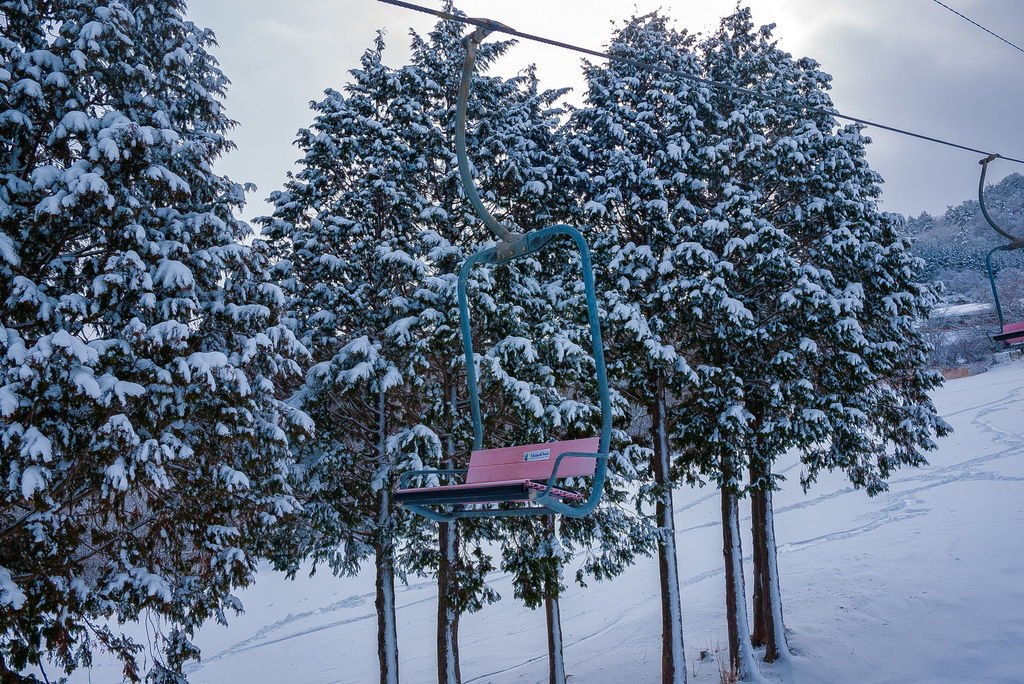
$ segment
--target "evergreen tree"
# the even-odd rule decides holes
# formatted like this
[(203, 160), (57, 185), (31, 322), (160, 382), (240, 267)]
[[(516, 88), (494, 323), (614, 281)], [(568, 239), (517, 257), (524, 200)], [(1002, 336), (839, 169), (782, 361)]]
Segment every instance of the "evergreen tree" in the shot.
[[(478, 267), (470, 279), (473, 329), (489, 447), (592, 434), (600, 414), (595, 403), (573, 397), (594, 397), (593, 369), (578, 260), (567, 243), (556, 243), (542, 254), (496, 268)], [(463, 197), (453, 148), (455, 103), (464, 56), (459, 23), (441, 21), (425, 42), (414, 36), (412, 71), (420, 78), (432, 125), (419, 131), (418, 145), (431, 161), (420, 177), (429, 206), (421, 215), (422, 228), (433, 246), (428, 256), (433, 274), (418, 293), (431, 359), (426, 383), (432, 428), (444, 434), (445, 452), (441, 467), (466, 467), (472, 435), (463, 400), (465, 389), (455, 296), (455, 275), (464, 258), (493, 239)], [(563, 91), (540, 91), (532, 67), (514, 79), (474, 76), (468, 111), (470, 148), (475, 182), (499, 220), (520, 232), (545, 226), (566, 216), (571, 190), (555, 102)], [(480, 544), (500, 542), (505, 566), (516, 565), (516, 594), (523, 597), (544, 586), (550, 635), (561, 633), (556, 614), (560, 583), (547, 582), (546, 551), (557, 543), (542, 520), (503, 521), (468, 519), (439, 525), (440, 547), (436, 553), (419, 538), (410, 538), (407, 546), (411, 569), (437, 573), (439, 585), (438, 664), (440, 682), (458, 682), (458, 618), (464, 610), (473, 610), (498, 597), (483, 581), (492, 561)], [(644, 535), (622, 534), (636, 531), (635, 521), (612, 508), (594, 518), (603, 522), (568, 526), (567, 537), (588, 548), (588, 571), (609, 576), (620, 571), (644, 545)], [(511, 43), (487, 42), (478, 49), (477, 72), (484, 71)], [(560, 640), (552, 637), (552, 671), (562, 672)], [(589, 549), (598, 537), (606, 540), (601, 548)], [(558, 571), (572, 556), (556, 558)]]
[[(700, 247), (681, 235), (682, 229), (698, 219), (692, 168), (699, 164), (701, 112), (707, 95), (683, 79), (616, 61), (585, 68), (588, 86), (585, 107), (574, 113), (571, 122), (575, 153), (585, 174), (585, 215), (596, 224), (595, 250), (609, 324), (608, 347), (616, 352), (609, 360), (609, 371), (616, 387), (650, 427), (623, 452), (639, 457), (638, 471), (654, 483), (641, 489), (642, 501), (654, 504), (662, 600), (662, 681), (678, 684), (686, 679), (672, 493), (671, 403), (679, 398), (693, 373), (685, 354), (693, 323), (699, 316), (699, 273), (708, 265)], [(670, 26), (667, 19), (655, 13), (630, 19), (614, 33), (609, 49), (611, 54), (689, 74), (697, 69), (693, 37)]]
[[(672, 475), (687, 475), (692, 481), (714, 480), (721, 488), (731, 662), (739, 677), (757, 677), (747, 616), (738, 520), (738, 500), (748, 489), (743, 477), (749, 469), (755, 503), (755, 634), (766, 642), (768, 659), (786, 654), (771, 511), (772, 461), (794, 446), (805, 454), (805, 486), (821, 468), (844, 467), (855, 483), (877, 492), (893, 467), (919, 464), (934, 435), (947, 431), (925, 394), (937, 378), (921, 370), (925, 346), (916, 326), (935, 294), (916, 281), (918, 265), (896, 232), (897, 220), (877, 209), (878, 179), (863, 160), (865, 140), (856, 128), (838, 128), (830, 116), (808, 115), (720, 89), (688, 87), (683, 79), (646, 73), (616, 63), (588, 70), (588, 106), (573, 117), (579, 156), (589, 170), (587, 209), (602, 229), (598, 247), (608, 251), (607, 309), (620, 324), (611, 344), (633, 343), (630, 364), (612, 364), (620, 387), (633, 389), (651, 424), (652, 465), (657, 511), (670, 511)], [(827, 78), (812, 60), (795, 61), (774, 46), (770, 27), (755, 32), (747, 10), (740, 9), (699, 47), (700, 62), (692, 56), (693, 41), (671, 31), (657, 15), (632, 19), (611, 44), (631, 46), (633, 59), (672, 65), (674, 70), (828, 107)], [(665, 621), (663, 680), (673, 681), (671, 622), (677, 615), (666, 570), (676, 558), (664, 545), (661, 554)]]
[(107, 620), (136, 621), (145, 609), (161, 617), (168, 626), (154, 637), (164, 650), (147, 676), (153, 681), (183, 681), (182, 665), (199, 654), (190, 637), (203, 621), (242, 607), (231, 591), (252, 581), (262, 539), (296, 507), (286, 481), (290, 435), (308, 429), (306, 418), (275, 399), (276, 387), (296, 372), (305, 350), (279, 321), (284, 297), (276, 286), (264, 281), (261, 256), (240, 243), (250, 229), (233, 215), (243, 205), (243, 187), (211, 172), (212, 163), (231, 146), (221, 100), (228, 82), (208, 50), (214, 35), (184, 19), (184, 2), (0, 1), (0, 68), (2, 168), (0, 172), (0, 301), (3, 329), (0, 369), (0, 418), (6, 483), (0, 503), (0, 631), (5, 645), (0, 660), (4, 680), (47, 658), (67, 671), (89, 663), (94, 648), (111, 650), (123, 661), (125, 678), (139, 680), (138, 645)]
[[(318, 113), (311, 129), (300, 132), (298, 143), (304, 154), (301, 171), (273, 200), (277, 211), (263, 222), (277, 255), (280, 276), (291, 296), (290, 306), (297, 330), (319, 363), (312, 368), (294, 401), (308, 410), (319, 426), (317, 442), (305, 450), (295, 478), (307, 511), (303, 525), (282, 535), (281, 563), (295, 573), (300, 558), (327, 561), (336, 572), (355, 572), (364, 558), (373, 556), (378, 567), (379, 643), (382, 682), (397, 678), (394, 577), (407, 571), (435, 574), (438, 581), (438, 677), (441, 682), (459, 682), (458, 623), (461, 614), (498, 598), (484, 580), (494, 563), (481, 545), (495, 529), (470, 520), (438, 525), (400, 512), (389, 496), (402, 469), (465, 467), (472, 433), (464, 407), (465, 385), (455, 293), (457, 267), (486, 234), (459, 193), (457, 168), (451, 149), (455, 97), (462, 59), (459, 23), (441, 21), (426, 41), (413, 34), (413, 63), (394, 70), (380, 63), (385, 42), (380, 35), (343, 93), (332, 91), (313, 108)], [(482, 78), (471, 112), (485, 120), (495, 119), (519, 89), (518, 82)], [(501, 125), (472, 133), (474, 150), (503, 144)], [(497, 287), (490, 269), (480, 269), (475, 299), (492, 302), (489, 292)], [(514, 317), (514, 312), (486, 306), (474, 324), (484, 328), (494, 316)], [(508, 47), (494, 43), (481, 52), (484, 65)], [(485, 185), (495, 183), (486, 160), (479, 168)], [(365, 402), (366, 395), (378, 397), (375, 406)]]
[[(457, 274), (463, 260), (490, 238), (462, 193), (454, 147), (456, 99), (464, 56), (462, 36), (465, 27), (458, 22), (440, 21), (425, 39), (412, 33), (412, 59), (404, 70), (415, 82), (427, 121), (424, 126), (408, 132), (427, 162), (418, 177), (426, 208), (419, 215), (419, 227), (430, 248), (426, 256), (431, 272), (416, 293), (417, 311), (414, 327), (422, 333), (421, 342), (430, 361), (421, 373), (425, 404), (423, 420), (438, 436), (444, 447), (437, 460), (425, 465), (442, 469), (465, 468), (468, 464), (473, 432), (466, 404), (466, 381), (456, 295)], [(435, 576), (438, 584), (437, 653), (438, 681), (442, 684), (458, 684), (461, 680), (458, 645), (460, 617), (500, 598), (486, 582), (486, 575), (495, 568), (495, 560), (482, 544), (493, 541), (497, 529), (488, 521), (464, 519), (418, 527), (402, 544), (402, 558), (412, 572)], [(519, 83), (492, 77), (476, 77), (468, 107), (471, 120), (486, 122), (467, 131), (471, 149), (482, 153), (475, 163), (475, 174), (486, 195), (493, 196), (489, 189), (498, 180), (486, 150), (501, 149), (508, 134), (502, 115), (517, 96)], [(491, 294), (496, 285), (488, 268), (477, 270), (471, 297), (474, 303), (473, 329), (478, 332), (500, 314), (492, 306)], [(509, 42), (490, 42), (476, 52), (482, 70), (507, 49)]]
[(400, 470), (436, 460), (441, 448), (436, 435), (419, 423), (423, 403), (417, 375), (428, 363), (414, 331), (415, 292), (429, 272), (425, 256), (429, 248), (418, 228), (418, 217), (425, 206), (416, 177), (428, 162), (407, 137), (408, 130), (425, 125), (419, 95), (407, 75), (380, 62), (385, 43), (379, 34), (373, 47), (365, 52), (344, 93), (332, 90), (312, 107), (316, 115), (312, 128), (300, 131), (297, 143), (304, 154), (300, 169), (282, 191), (273, 193), (274, 216), (262, 220), (278, 258), (277, 269), (289, 295), (289, 307), (298, 336), (310, 350), (315, 361), (293, 400), (313, 417), (318, 429), (316, 439), (301, 449), (295, 488), (308, 509), (298, 530), (285, 530), (281, 562), (294, 574), (302, 557), (326, 563), (336, 572), (355, 572), (365, 557), (374, 558), (379, 652), (381, 684), (398, 682), (398, 648), (395, 609), (395, 580), (402, 572), (397, 563), (397, 545), (407, 526), (417, 522), (399, 513), (391, 496)]
[[(755, 675), (746, 620), (736, 501), (743, 492), (741, 472), (749, 469), (755, 545), (754, 636), (766, 644), (765, 660), (788, 656), (779, 593), (771, 493), (778, 483), (770, 465), (787, 450), (799, 449), (806, 465), (805, 487), (822, 468), (844, 468), (853, 483), (875, 493), (885, 488), (885, 479), (895, 467), (924, 464), (922, 452), (934, 447), (931, 436), (949, 431), (926, 395), (941, 379), (923, 369), (928, 349), (917, 326), (936, 298), (932, 289), (918, 282), (920, 265), (898, 233), (899, 218), (878, 211), (879, 179), (864, 160), (866, 140), (856, 126), (838, 127), (834, 118), (720, 90), (711, 95), (717, 118), (707, 124), (719, 163), (706, 165), (706, 187), (710, 220), (703, 222), (699, 242), (719, 256), (725, 292), (740, 315), (727, 317), (690, 351), (703, 368), (712, 369), (717, 381), (700, 383), (699, 401), (685, 403), (679, 440), (683, 451), (711, 453), (722, 490), (731, 658), (741, 677)], [(720, 29), (702, 45), (704, 76), (821, 108), (831, 107), (826, 91), (830, 80), (810, 59), (795, 60), (775, 46), (771, 25), (755, 30), (748, 9), (741, 9), (721, 22)]]

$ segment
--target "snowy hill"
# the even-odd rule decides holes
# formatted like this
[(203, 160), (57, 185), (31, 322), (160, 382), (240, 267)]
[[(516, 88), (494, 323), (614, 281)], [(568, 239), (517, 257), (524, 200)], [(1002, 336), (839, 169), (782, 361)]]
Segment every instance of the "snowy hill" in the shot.
[[(799, 488), (797, 463), (782, 463), (790, 479), (775, 499), (784, 608), (796, 655), (790, 665), (762, 667), (769, 682), (1022, 682), (1024, 674), (1019, 648), (1024, 639), (1024, 400), (1024, 362), (1018, 361), (976, 376), (950, 382), (935, 397), (941, 413), (957, 430), (930, 458), (930, 467), (897, 473), (889, 493), (870, 499), (837, 477), (823, 479), (805, 496)], [(248, 613), (232, 619), (229, 628), (209, 624), (199, 636), (205, 660), (190, 673), (193, 682), (373, 682), (377, 680), (372, 574), (340, 579), (324, 573), (292, 582), (266, 570), (254, 588), (241, 594)], [(569, 589), (561, 602), (567, 671), (575, 682), (656, 682), (660, 659), (657, 563), (645, 558), (616, 581)], [(726, 645), (718, 497), (716, 490), (679, 490), (676, 511), (683, 588), (684, 625), (691, 682), (718, 682), (718, 669), (713, 657), (697, 663), (700, 651)], [(463, 681), (501, 683), (546, 681), (546, 648), (543, 612), (524, 609), (514, 600), (508, 578), (496, 574), (491, 580), (505, 599), (461, 621)], [(433, 582), (413, 579), (399, 593), (399, 631), (402, 681), (415, 683), (436, 681), (433, 647), (436, 609)], [(117, 681), (116, 669), (101, 662), (91, 671), (91, 682)], [(72, 681), (89, 681), (90, 674), (82, 671)]]

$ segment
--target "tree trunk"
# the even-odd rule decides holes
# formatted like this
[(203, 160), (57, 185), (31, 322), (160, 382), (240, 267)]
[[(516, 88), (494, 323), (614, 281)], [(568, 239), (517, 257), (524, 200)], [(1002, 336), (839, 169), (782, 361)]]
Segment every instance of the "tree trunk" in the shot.
[(559, 600), (557, 596), (550, 596), (545, 598), (545, 610), (548, 632), (549, 666), (549, 684), (565, 684), (566, 679), (562, 646), (562, 638), (559, 609)]
[(752, 518), (751, 522), (753, 571), (752, 576), (752, 627), (751, 642), (754, 647), (766, 645), (768, 626), (767, 614), (768, 606), (767, 600), (765, 543), (764, 534), (764, 492), (757, 486), (759, 477), (755, 467), (752, 463), (749, 470), (751, 490), (750, 494)]
[[(741, 680), (760, 680), (759, 673), (754, 658), (747, 613), (743, 571), (737, 494), (724, 487), (721, 491), (722, 510), (723, 546), (725, 570), (727, 617), (730, 659), (730, 665)], [(726, 482), (731, 479), (726, 472)]]
[[(376, 592), (375, 603), (377, 613), (380, 684), (398, 684), (399, 678), (395, 594), (395, 571), (393, 506), (390, 487), (386, 483), (379, 491), (375, 553), (375, 588)], [(385, 396), (383, 392), (378, 392), (378, 457), (382, 470), (388, 471), (387, 455), (385, 446), (386, 426)]]
[[(439, 565), (437, 573), (438, 590), (437, 637), (437, 652), (438, 684), (461, 684), (461, 677), (458, 636), (460, 613), (454, 597), (458, 589), (457, 571), (458, 553), (458, 521), (439, 523)], [(455, 468), (456, 447), (453, 434), (449, 434), (446, 443), (446, 468), (451, 469)], [(455, 388), (452, 384), (449, 394), (450, 409), (454, 417), (457, 409)]]
[(681, 603), (678, 575), (678, 567), (673, 510), (672, 488), (670, 474), (670, 454), (667, 435), (668, 431), (664, 382), (660, 376), (656, 384), (655, 399), (652, 414), (652, 426), (654, 450), (653, 470), (658, 492), (655, 512), (659, 529), (658, 548), (662, 617), (662, 684), (684, 684), (686, 680), (686, 663), (682, 630)]
[[(545, 612), (548, 640), (549, 670), (549, 684), (566, 684), (562, 636), (559, 607), (559, 579), (556, 572), (546, 575), (545, 584)], [(546, 518), (546, 525), (548, 533), (553, 538), (557, 533), (555, 517), (553, 515)]]
[(786, 637), (783, 618), (777, 558), (777, 547), (775, 537), (773, 507), (773, 494), (770, 488), (764, 490), (764, 522), (763, 526), (765, 549), (765, 599), (767, 627), (765, 661), (770, 662), (780, 659), (787, 659), (790, 653)]
[(456, 565), (458, 550), (457, 521), (438, 523), (439, 535), (440, 557), (438, 572), (437, 654), (438, 684), (461, 684), (461, 677), (458, 646), (458, 628), (460, 616), (454, 601), (453, 593), (457, 590)]
[(788, 655), (788, 645), (786, 641), (782, 613), (777, 564), (777, 551), (774, 531), (770, 472), (764, 466), (755, 466), (752, 462), (750, 470), (750, 482), (757, 487), (752, 492), (752, 527), (754, 571), (754, 619), (752, 643), (765, 646), (765, 662), (773, 662)]
[(376, 593), (375, 603), (378, 623), (378, 653), (381, 684), (398, 684), (399, 680), (394, 574), (394, 558), (392, 545), (389, 541), (378, 546), (375, 551), (376, 579), (375, 583)]

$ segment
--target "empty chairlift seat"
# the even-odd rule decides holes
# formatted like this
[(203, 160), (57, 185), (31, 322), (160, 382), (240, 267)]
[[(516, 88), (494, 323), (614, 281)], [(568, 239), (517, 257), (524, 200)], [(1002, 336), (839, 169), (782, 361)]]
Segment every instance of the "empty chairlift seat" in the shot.
[[(404, 487), (395, 491), (395, 500), (401, 504), (432, 505), (476, 504), (531, 501), (548, 491), (548, 482), (557, 463), (557, 478), (593, 476), (597, 465), (598, 437), (537, 444), (472, 451), (468, 469), (452, 471), (411, 471), (410, 476), (436, 474), (465, 475), (464, 483), (413, 488)], [(583, 500), (582, 494), (563, 489), (552, 487), (548, 495), (567, 502)], [(405, 482), (410, 478), (402, 477)]]
[[(465, 48), (461, 84), (457, 95), (455, 145), (460, 178), (466, 199), (499, 242), (467, 256), (458, 273), (457, 296), (469, 405), (473, 428), (473, 448), (468, 469), (406, 471), (400, 477), (394, 500), (416, 514), (438, 522), (449, 522), (460, 518), (520, 516), (559, 514), (579, 519), (593, 512), (601, 499), (608, 465), (612, 412), (601, 336), (600, 315), (589, 248), (582, 232), (571, 226), (557, 223), (522, 234), (498, 222), (486, 208), (474, 184), (466, 144), (466, 116), (477, 47), (494, 27), (480, 26), (462, 42)], [(601, 420), (599, 437), (483, 450), (484, 436), (469, 308), (469, 275), (475, 265), (501, 264), (539, 252), (557, 238), (569, 238), (577, 248), (586, 304)], [(582, 494), (553, 486), (558, 478), (592, 476), (589, 493)], [(442, 480), (437, 486), (409, 487), (416, 477)], [(481, 505), (520, 501), (531, 505), (498, 507)]]
[(992, 335), (992, 339), (1008, 346), (1015, 345), (1024, 344), (1024, 322), (1019, 322), (1015, 323), (1008, 323), (1003, 325), (1000, 333)]
[(996, 253), (1003, 252), (1008, 253), (1024, 249), (1024, 237), (1011, 232), (997, 224), (988, 211), (985, 199), (985, 182), (988, 164), (1000, 156), (993, 154), (986, 157), (979, 162), (982, 168), (978, 188), (979, 206), (983, 216), (992, 229), (1005, 239), (1010, 241), (1006, 244), (997, 246), (988, 252), (986, 259), (986, 267), (1000, 328), (1000, 332), (990, 335), (993, 341), (1002, 343), (1003, 347), (1013, 347), (1024, 344), (1024, 322), (1006, 323), (996, 280), (996, 270), (993, 266), (992, 258)]

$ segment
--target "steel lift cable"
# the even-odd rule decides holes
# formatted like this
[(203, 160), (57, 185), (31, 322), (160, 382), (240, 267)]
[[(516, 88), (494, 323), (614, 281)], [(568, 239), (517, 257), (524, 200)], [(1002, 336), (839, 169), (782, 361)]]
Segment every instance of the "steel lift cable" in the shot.
[[(844, 114), (833, 108), (816, 107), (785, 98), (673, 70), (662, 66), (628, 58), (517, 30), (490, 19), (466, 17), (400, 0), (377, 0), (380, 2), (495, 32), (576, 52), (630, 65), (636, 68), (670, 75), (709, 87), (782, 105), (794, 110), (821, 114), (906, 136), (966, 151), (984, 155), (995, 154), (989, 151), (898, 127)], [(998, 153), (999, 158), (1016, 163), (1024, 164), (1024, 159)]]
[(960, 12), (939, 0), (931, 0), (935, 3), (963, 19), (971, 24), (987, 33), (1020, 52), (1024, 53), (1024, 48), (1021, 47), (991, 30), (966, 16)]

